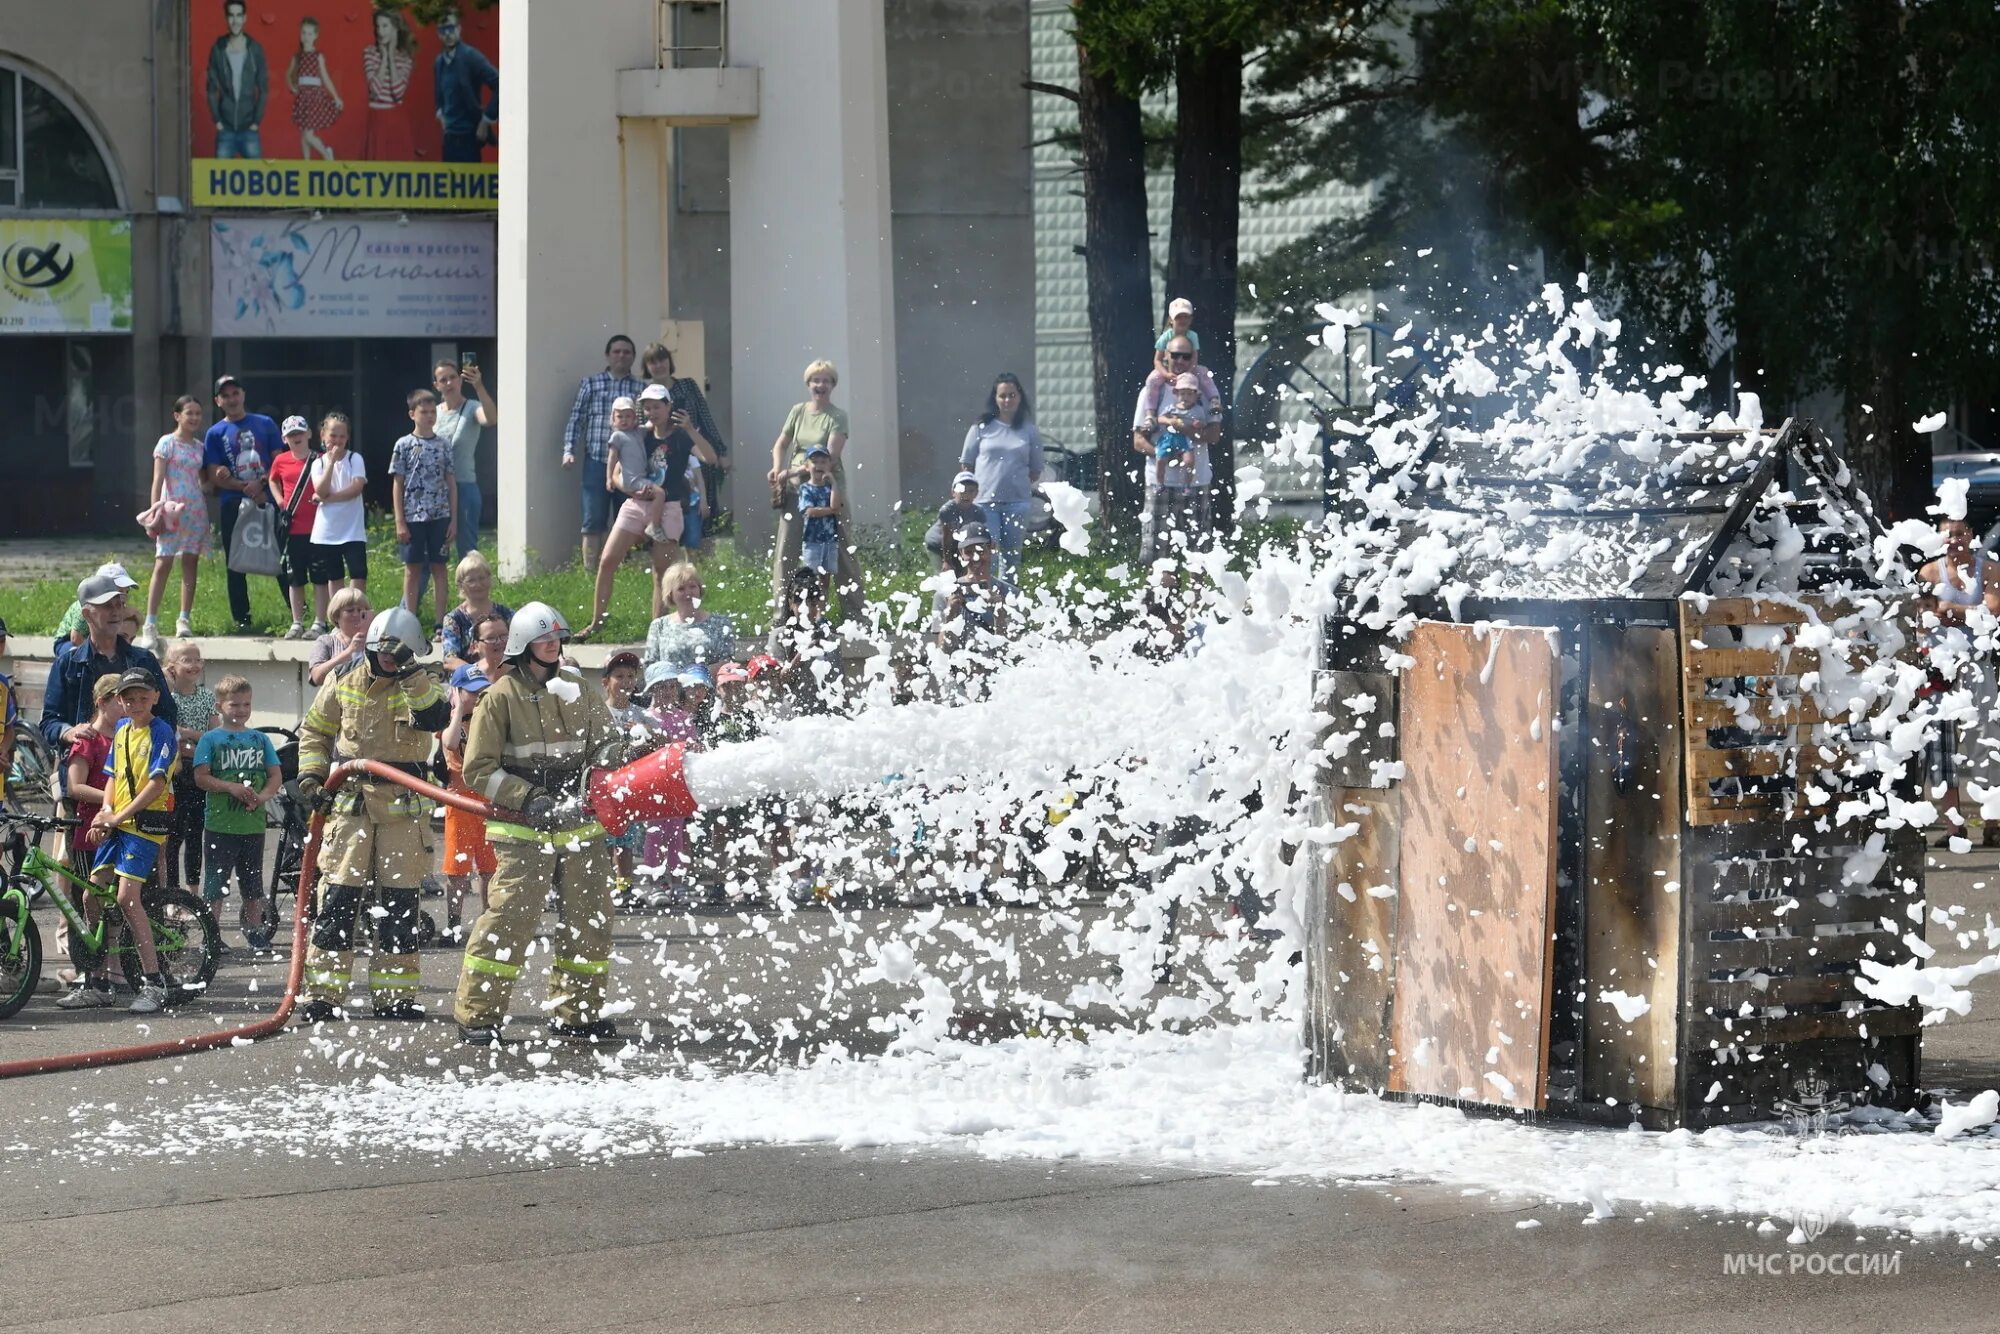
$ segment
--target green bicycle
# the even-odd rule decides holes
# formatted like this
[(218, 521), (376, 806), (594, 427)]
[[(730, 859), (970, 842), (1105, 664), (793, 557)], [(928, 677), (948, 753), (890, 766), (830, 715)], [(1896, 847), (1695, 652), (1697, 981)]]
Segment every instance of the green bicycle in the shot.
[[(35, 901), (45, 895), (68, 922), (72, 961), (81, 974), (90, 975), (115, 951), (128, 987), (136, 993), (143, 973), (138, 947), (127, 932), (114, 887), (96, 885), (40, 850), (39, 836), (60, 829), (76, 829), (80, 820), (0, 811), (0, 829), (11, 835), (28, 830), (25, 846), (0, 892), (0, 1019), (11, 1017), (24, 1006), (39, 982), (43, 956), (40, 932), (31, 914)], [(172, 1005), (205, 992), (214, 975), (221, 952), (220, 931), (205, 902), (186, 890), (149, 886), (141, 893)], [(101, 909), (95, 926), (86, 923), (77, 895), (89, 895)]]

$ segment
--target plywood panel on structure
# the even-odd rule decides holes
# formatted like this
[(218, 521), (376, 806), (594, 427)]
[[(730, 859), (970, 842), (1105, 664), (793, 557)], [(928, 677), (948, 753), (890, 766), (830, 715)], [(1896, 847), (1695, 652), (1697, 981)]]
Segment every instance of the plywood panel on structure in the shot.
[(1554, 902), (1557, 765), (1554, 720), (1560, 669), (1549, 632), (1422, 622), (1404, 648), (1416, 660), (1401, 682), (1399, 719), (1404, 775), (1389, 1088), (1399, 1091), (1528, 1108), (1545, 1107)]
[[(1675, 634), (1666, 628), (1597, 626), (1590, 631), (1586, 748), (1583, 1044), (1579, 1064), (1581, 1095), (1592, 1105), (1614, 1100), (1667, 1110), (1674, 1104), (1681, 917), (1687, 897), (1681, 886), (1682, 742), (1678, 718), (1681, 694)], [(1612, 993), (1645, 1000), (1647, 1008), (1638, 1015), (1636, 1002), (1606, 998)]]
[(1398, 879), (1398, 821), (1402, 806), (1400, 789), (1329, 788), (1332, 808), (1326, 813), (1335, 826), (1355, 825), (1355, 833), (1332, 846), (1324, 875), (1328, 923), (1326, 958), (1327, 1007), (1335, 1022), (1329, 1041), (1329, 1074), (1375, 1090), (1388, 1085), (1391, 1010)]

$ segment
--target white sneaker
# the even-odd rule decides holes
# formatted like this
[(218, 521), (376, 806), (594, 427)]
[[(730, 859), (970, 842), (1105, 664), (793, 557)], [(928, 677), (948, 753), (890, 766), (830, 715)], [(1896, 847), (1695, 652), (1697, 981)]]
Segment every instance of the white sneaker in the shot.
[(300, 621), (293, 621), (282, 637), (290, 641), (297, 641), (306, 638), (307, 634), (305, 626)]
[(315, 620), (308, 629), (307, 637), (316, 639), (330, 632), (326, 622)]
[[(130, 1013), (145, 1014), (156, 1013), (164, 1008), (167, 996), (165, 987), (151, 982), (142, 982), (138, 989), (138, 995), (127, 1008)], [(108, 995), (105, 1003), (109, 1003)]]
[(156, 652), (160, 644), (160, 638), (157, 623), (147, 623), (142, 626), (140, 634), (133, 641), (134, 645), (152, 652)]
[(113, 1004), (112, 993), (108, 987), (101, 989), (80, 979), (56, 1002), (59, 1009), (76, 1010), (107, 1007)]
[(191, 621), (188, 617), (179, 617), (176, 623), (176, 638), (193, 638), (194, 632)]

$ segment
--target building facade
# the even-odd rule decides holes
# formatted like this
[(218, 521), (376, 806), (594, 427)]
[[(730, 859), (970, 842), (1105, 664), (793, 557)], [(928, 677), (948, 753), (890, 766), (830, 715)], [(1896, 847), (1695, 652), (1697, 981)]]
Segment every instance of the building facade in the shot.
[[(568, 557), (578, 525), (575, 477), (560, 470), (561, 436), (577, 380), (600, 368), (606, 338), (663, 339), (701, 381), (737, 459), (728, 497), (753, 542), (769, 530), (768, 451), (811, 359), (839, 364), (860, 511), (873, 524), (940, 499), (995, 374), (1022, 375), (1050, 441), (1081, 453), (1091, 449), (1080, 186), (1055, 136), (1074, 116), (1068, 102), (1028, 93), (1028, 79), (1071, 83), (1075, 58), (1059, 0), (728, 0), (516, 0), (464, 13), (455, 39), (510, 76), (477, 93), (496, 113), (482, 140), (449, 144), (436, 110), (445, 32), (379, 16), (367, 0), (73, 0), (61, 6), (12, 6), (0, 30), (0, 286), (0, 368), (26, 405), (0, 431), (0, 467), (35, 484), (0, 492), (0, 533), (118, 531), (144, 503), (152, 450), (178, 393), (201, 395), (224, 370), (245, 379), (251, 408), (277, 417), (345, 412), (386, 496), (386, 451), (408, 423), (403, 399), (441, 357), (477, 356), (501, 402), (501, 425), (482, 439), (481, 477), (506, 560), (523, 568)], [(1332, 198), (1245, 213), (1242, 253), (1262, 253), (1344, 203)], [(1161, 246), (1169, 185), (1152, 190)]]
[[(497, 301), (493, 263), (498, 143), (481, 144), (485, 165), (447, 165), (433, 79), (444, 36), (400, 21), (378, 28), (371, 7), (278, 0), (73, 0), (62, 5), (10, 6), (0, 26), (0, 380), (15, 387), (19, 409), (0, 430), (0, 474), (32, 485), (0, 488), (0, 535), (122, 531), (147, 501), (153, 444), (169, 428), (172, 400), (186, 392), (211, 402), (210, 385), (224, 371), (243, 377), (251, 410), (274, 416), (346, 413), (377, 474), (407, 421), (404, 400), (438, 358), (493, 352)], [(497, 36), (497, 17), (468, 10), (457, 41), (461, 53)], [(477, 193), (437, 188), (440, 172), (481, 183)], [(501, 441), (491, 434), (481, 445), (489, 470)], [(379, 34), (390, 60), (365, 57)], [(386, 474), (370, 494), (387, 503)]]

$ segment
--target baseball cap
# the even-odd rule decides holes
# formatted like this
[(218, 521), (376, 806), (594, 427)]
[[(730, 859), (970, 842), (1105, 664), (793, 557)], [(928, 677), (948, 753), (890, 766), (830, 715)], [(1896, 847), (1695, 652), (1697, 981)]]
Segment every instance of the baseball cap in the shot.
[(831, 451), (823, 445), (813, 445), (806, 450), (805, 457), (809, 459), (822, 456), (831, 458)]
[(641, 668), (641, 659), (637, 653), (629, 650), (624, 650), (614, 654), (606, 661), (601, 670), (602, 677), (607, 678), (615, 671), (622, 667)]
[(667, 386), (657, 383), (647, 385), (638, 396), (641, 401), (652, 400), (671, 400), (670, 391)]
[(455, 669), (449, 680), (449, 686), (477, 694), (491, 686), (492, 682), (480, 668), (474, 665), (466, 664)]
[(969, 546), (989, 546), (993, 543), (987, 527), (984, 523), (975, 522), (966, 524), (958, 530), (957, 539), (958, 547), (963, 548)]
[(1199, 390), (1200, 383), (1197, 377), (1191, 373), (1183, 373), (1175, 377), (1173, 384), (1175, 389), (1186, 389)]
[(665, 682), (678, 682), (678, 670), (668, 662), (655, 662), (646, 670), (643, 680), (643, 688), (648, 691)]
[(953, 478), (952, 489), (969, 484), (977, 486), (977, 478), (975, 474), (969, 471), (961, 471)]
[(78, 584), (77, 601), (83, 605), (102, 605), (121, 595), (125, 591), (112, 577), (100, 573), (87, 577)]
[(281, 428), (281, 435), (288, 436), (296, 431), (310, 434), (310, 426), (306, 419), (298, 415), (292, 415), (285, 419)]
[(768, 654), (761, 653), (752, 656), (745, 665), (748, 677), (754, 680), (765, 674), (780, 669), (780, 664), (776, 658)]
[(145, 689), (157, 692), (159, 688), (157, 683), (151, 674), (140, 668), (128, 669), (118, 680), (118, 691), (121, 695), (126, 692), (135, 689)]
[(1168, 309), (1169, 317), (1183, 313), (1191, 315), (1194, 313), (1194, 307), (1191, 301), (1186, 298), (1175, 298), (1170, 303)]
[(233, 386), (241, 388), (242, 384), (233, 374), (225, 373), (217, 378), (214, 383), (213, 393), (218, 396), (226, 389)]
[(115, 562), (108, 562), (99, 567), (95, 573), (113, 579), (119, 587), (129, 589), (138, 585), (122, 564)]
[(633, 398), (621, 395), (614, 399), (611, 405), (612, 411), (631, 410), (637, 410), (637, 404)]
[(732, 662), (721, 665), (715, 674), (715, 681), (717, 685), (744, 683), (750, 679), (750, 674), (746, 667)]
[(685, 687), (712, 687), (713, 680), (707, 668), (700, 664), (690, 664), (679, 672), (677, 678), (680, 684)]

